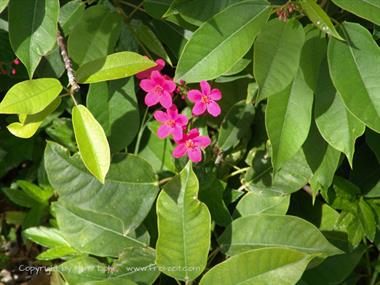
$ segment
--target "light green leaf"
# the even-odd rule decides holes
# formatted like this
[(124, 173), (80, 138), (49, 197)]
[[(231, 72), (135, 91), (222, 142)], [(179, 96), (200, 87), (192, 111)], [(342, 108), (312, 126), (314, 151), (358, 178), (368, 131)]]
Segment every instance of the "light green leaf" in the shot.
[(200, 282), (200, 285), (228, 285), (245, 284), (249, 285), (270, 284), (293, 285), (300, 279), (308, 264), (312, 257), (296, 250), (283, 248), (264, 248), (249, 251), (232, 257), (225, 261), (217, 265), (207, 272)]
[(42, 188), (28, 181), (24, 180), (17, 180), (16, 183), (29, 198), (41, 204), (48, 203), (48, 201), (54, 193), (54, 190), (49, 187), (43, 188)]
[(236, 215), (240, 216), (244, 216), (260, 214), (273, 214), (284, 215), (287, 211), (289, 206), (290, 200), (290, 195), (286, 194), (279, 194), (267, 191), (253, 191), (246, 193), (243, 197), (239, 202), (236, 207)]
[(315, 94), (315, 105), (314, 114), (316, 123), (321, 134), (328, 143), (336, 149), (346, 154), (346, 156), (351, 166), (354, 153), (356, 139), (364, 133), (366, 126), (349, 112), (344, 105), (340, 96), (336, 91), (331, 81), (328, 71), (327, 61), (324, 61), (320, 70), (318, 82)]
[(284, 22), (277, 19), (272, 19), (265, 27), (263, 33), (259, 34), (254, 46), (254, 74), (259, 86), (259, 100), (261, 100), (278, 93), (284, 90), (290, 85), (297, 73), (299, 66), (300, 57), (305, 37), (305, 34), (302, 25), (296, 20), (291, 20)]
[(82, 18), (85, 10), (85, 4), (80, 0), (74, 0), (67, 3), (61, 7), (59, 17), (59, 23), (65, 35), (69, 35), (72, 31), (74, 27), (78, 24)]
[(362, 198), (359, 200), (358, 207), (358, 217), (364, 233), (370, 241), (374, 241), (376, 232), (376, 223), (375, 214), (370, 205)]
[(358, 16), (366, 19), (378, 25), (380, 25), (380, 2), (377, 0), (332, 0), (334, 4), (335, 4), (343, 9), (352, 13)]
[(176, 80), (184, 79), (187, 82), (197, 82), (201, 80), (208, 80), (216, 78), (226, 72), (244, 56), (251, 47), (256, 36), (260, 32), (261, 28), (268, 19), (270, 11), (268, 4), (264, 1), (257, 0), (253, 1), (244, 1), (230, 6), (203, 24), (192, 36), (186, 45), (179, 60), (177, 67), (175, 76)]
[(122, 22), (121, 16), (115, 11), (111, 11), (106, 5), (96, 5), (85, 10), (79, 22), (74, 27), (68, 39), (68, 52), (73, 61), (77, 63), (79, 66), (97, 59), (104, 57), (109, 53), (113, 51), (120, 34), (120, 30)]
[(126, 79), (122, 79), (109, 82), (103, 82), (92, 84), (91, 83), (87, 97), (87, 107), (102, 126), (108, 139), (112, 152), (118, 152), (126, 148), (133, 140), (138, 132), (140, 123), (139, 110), (135, 90), (135, 82), (133, 77)]
[(134, 34), (138, 39), (147, 49), (164, 60), (171, 65), (172, 65), (172, 63), (164, 47), (161, 42), (157, 37), (150, 27), (146, 25), (141, 21), (137, 20), (134, 20), (130, 22), (130, 27), (134, 30)]
[(107, 56), (87, 63), (83, 65), (78, 69), (77, 74), (78, 81), (82, 83), (93, 83), (105, 81), (118, 79), (130, 76), (155, 66), (156, 64), (152, 61), (136, 53), (132, 52), (119, 52)]
[(7, 129), (14, 135), (21, 138), (30, 138), (35, 134), (45, 118), (57, 108), (61, 104), (61, 100), (58, 96), (58, 98), (48, 105), (45, 109), (38, 113), (30, 115), (19, 115), (20, 122), (15, 122), (8, 125)]
[(9, 0), (0, 0), (0, 13), (8, 6)]
[(105, 184), (102, 184), (86, 170), (78, 155), (71, 157), (66, 149), (55, 143), (49, 142), (46, 147), (44, 159), (45, 163), (45, 168), (50, 182), (53, 188), (58, 192), (60, 201), (64, 201), (84, 209), (91, 209), (97, 212), (101, 211), (101, 214), (115, 217), (122, 222), (125, 233), (133, 232), (143, 221), (149, 212), (156, 198), (159, 189), (157, 185), (157, 180), (151, 166), (145, 160), (133, 155), (123, 155), (114, 156)]
[(226, 72), (221, 76), (230, 76), (235, 75), (243, 71), (251, 62), (251, 60), (246, 58), (243, 58), (240, 60), (234, 65)]
[(70, 246), (57, 246), (52, 248), (46, 250), (39, 254), (36, 258), (38, 260), (46, 260), (63, 259), (69, 257), (70, 257), (81, 254)]
[(104, 183), (110, 164), (110, 151), (107, 139), (103, 129), (86, 107), (82, 105), (78, 105), (73, 107), (72, 113), (73, 127), (75, 136), (81, 157), (86, 167), (100, 182)]
[(12, 0), (9, 4), (9, 35), (12, 48), (17, 56), (24, 64), (27, 69), (30, 78), (32, 78), (33, 74), (43, 55), (47, 54), (51, 50), (52, 50), (56, 42), (57, 26), (59, 10), (59, 0), (53, 0), (46, 1), (38, 0), (30, 0), (25, 2), (24, 0)]
[(221, 151), (226, 151), (238, 145), (240, 140), (240, 139), (250, 134), (250, 127), (253, 121), (255, 112), (255, 108), (252, 104), (248, 104), (244, 101), (239, 101), (232, 106), (225, 117), (222, 123), (217, 142), (219, 147)]
[[(197, 178), (192, 169), (191, 162), (189, 162), (179, 175), (174, 178), (166, 185), (160, 194), (157, 201), (158, 230), (159, 234), (156, 247), (157, 251), (156, 263), (160, 270), (166, 274), (177, 279), (186, 281), (194, 279), (200, 275), (206, 266), (208, 253), (210, 245), (211, 223), (211, 217), (206, 205), (201, 202), (197, 199), (199, 185)], [(173, 266), (179, 269), (175, 271), (170, 270)], [(188, 270), (190, 268), (195, 270)]]
[(44, 110), (60, 93), (63, 87), (57, 79), (49, 78), (42, 78), (40, 79), (27, 80), (13, 85), (6, 94), (0, 104), (0, 113), (7, 114), (35, 114)]
[(264, 247), (282, 247), (295, 249), (309, 254), (313, 254), (324, 257), (341, 253), (341, 251), (329, 243), (320, 231), (312, 224), (296, 216), (291, 216), (264, 214), (258, 215), (251, 215), (239, 218), (235, 220), (231, 224), (220, 237), (218, 241), (222, 249), (227, 255), (235, 255), (252, 249)]
[(368, 30), (359, 24), (346, 22), (342, 27), (345, 34), (346, 42), (339, 41), (335, 39), (330, 39), (328, 50), (328, 59), (331, 78), (339, 94), (342, 96), (343, 102), (350, 112), (360, 120), (375, 131), (380, 132), (380, 101), (378, 95), (380, 91), (380, 82), (377, 80), (380, 75), (380, 70), (377, 68), (380, 64), (380, 50), (377, 44)]
[(317, 0), (301, 0), (300, 2), (302, 8), (308, 17), (314, 24), (317, 27), (323, 32), (328, 34), (340, 40), (344, 40), (336, 30), (328, 15), (326, 13), (319, 5), (316, 1)]
[(23, 231), (24, 236), (30, 240), (43, 246), (48, 247), (67, 246), (69, 245), (65, 239), (63, 238), (61, 234), (57, 229), (40, 226), (41, 227), (35, 227), (29, 228)]

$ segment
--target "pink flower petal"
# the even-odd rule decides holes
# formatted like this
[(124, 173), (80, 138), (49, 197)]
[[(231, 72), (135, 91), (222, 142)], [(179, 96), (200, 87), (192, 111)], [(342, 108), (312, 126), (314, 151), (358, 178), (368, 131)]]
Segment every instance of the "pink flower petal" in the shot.
[(193, 115), (199, 116), (199, 115), (203, 114), (206, 110), (206, 104), (201, 102), (196, 102), (192, 110)]
[(157, 104), (159, 101), (159, 97), (154, 93), (148, 93), (145, 97), (144, 101), (146, 105), (150, 107)]
[(169, 126), (164, 124), (160, 126), (157, 132), (158, 137), (162, 139), (167, 137), (171, 134), (172, 130), (173, 129)]
[(164, 91), (160, 97), (159, 95), (159, 101), (162, 106), (167, 109), (171, 107), (172, 105), (172, 98), (170, 94), (168, 92)]
[(203, 80), (203, 81), (200, 82), (201, 89), (203, 94), (205, 95), (209, 95), (211, 90), (211, 87), (208, 82)]
[(179, 114), (176, 118), (176, 123), (182, 126), (183, 126), (187, 125), (188, 121), (188, 119), (185, 115)]
[(192, 162), (196, 163), (201, 161), (202, 160), (202, 156), (201, 152), (199, 148), (195, 148), (193, 149), (189, 149), (187, 152), (189, 158)]
[(157, 65), (156, 68), (155, 66), (156, 70), (161, 71), (165, 66), (165, 61), (162, 59), (158, 59), (155, 61)]
[(212, 89), (209, 95), (209, 98), (215, 101), (217, 101), (221, 99), (222, 98), (222, 94), (220, 90), (218, 89)]
[(193, 139), (199, 136), (199, 130), (197, 128), (193, 128), (195, 129), (192, 129), (188, 132), (187, 137), (187, 139)]
[(148, 92), (152, 90), (155, 86), (155, 84), (152, 80), (148, 79), (145, 79), (141, 81), (139, 85), (140, 85), (140, 88), (146, 92)]
[(169, 109), (167, 109), (168, 118), (175, 120), (177, 118), (178, 114), (178, 110), (176, 106), (176, 105), (173, 104)]
[(165, 83), (164, 81), (162, 88), (163, 86), (163, 89), (170, 93), (174, 92), (175, 88), (176, 90), (176, 85), (171, 79), (169, 80), (165, 80)]
[(195, 103), (196, 102), (200, 101), (202, 97), (202, 93), (198, 90), (192, 90), (188, 91), (187, 95), (190, 101)]
[(219, 106), (216, 102), (212, 101), (210, 101), (207, 105), (207, 109), (208, 113), (212, 115), (214, 117), (216, 117), (220, 115), (221, 111), (221, 110)]
[(176, 141), (178, 141), (182, 139), (183, 137), (183, 131), (181, 127), (179, 126), (175, 126), (172, 130), (173, 139)]
[(154, 82), (155, 82), (156, 85), (158, 85), (162, 86), (165, 80), (165, 78), (161, 75), (159, 71), (153, 71), (151, 74), (150, 79)]
[(184, 143), (181, 143), (177, 145), (174, 149), (172, 154), (175, 158), (179, 158), (185, 155), (185, 154), (187, 150), (187, 149)]
[(209, 137), (205, 136), (200, 136), (195, 138), (192, 140), (200, 145), (198, 146), (204, 147), (202, 148), (206, 147), (211, 144), (211, 139)]
[(168, 119), (168, 117), (166, 113), (162, 111), (156, 111), (154, 114), (154, 118), (159, 122), (163, 123), (167, 121)]

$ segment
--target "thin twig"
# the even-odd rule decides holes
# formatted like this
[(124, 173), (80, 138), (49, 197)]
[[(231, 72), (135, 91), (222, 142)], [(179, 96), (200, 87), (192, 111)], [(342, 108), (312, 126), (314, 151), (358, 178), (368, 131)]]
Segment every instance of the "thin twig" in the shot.
[(147, 12), (142, 8), (141, 7), (142, 3), (140, 3), (140, 5), (135, 5), (126, 1), (120, 0), (119, 2), (124, 5), (129, 6), (138, 10), (145, 13)]
[(144, 113), (141, 123), (139, 131), (137, 137), (134, 153), (136, 155), (138, 154), (141, 140), (142, 136), (146, 126), (147, 117), (149, 109), (149, 107), (147, 107)]
[(67, 74), (69, 83), (70, 90), (70, 94), (72, 97), (75, 103), (74, 94), (75, 93), (79, 91), (80, 87), (76, 79), (72, 65), (71, 59), (69, 58), (66, 47), (65, 41), (59, 29), (58, 28), (57, 35), (57, 43), (60, 49), (62, 58), (63, 59)]

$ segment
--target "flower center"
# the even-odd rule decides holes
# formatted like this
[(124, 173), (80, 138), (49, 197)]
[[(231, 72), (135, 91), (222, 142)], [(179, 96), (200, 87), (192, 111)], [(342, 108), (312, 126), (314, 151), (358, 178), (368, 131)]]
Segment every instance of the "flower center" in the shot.
[(201, 102), (205, 104), (209, 103), (210, 101), (209, 97), (205, 95), (202, 95)]
[(154, 92), (160, 95), (163, 93), (163, 89), (160, 85), (156, 85), (154, 88)]
[(187, 140), (185, 143), (186, 148), (191, 149), (195, 148), (196, 146), (196, 144), (190, 139), (191, 140)]
[(171, 127), (174, 127), (175, 125), (175, 121), (171, 119), (167, 121), (166, 124)]

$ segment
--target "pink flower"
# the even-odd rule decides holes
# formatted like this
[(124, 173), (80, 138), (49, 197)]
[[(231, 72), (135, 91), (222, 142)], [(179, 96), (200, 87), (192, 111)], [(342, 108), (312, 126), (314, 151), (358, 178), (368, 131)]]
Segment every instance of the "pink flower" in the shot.
[(136, 74), (136, 77), (141, 80), (141, 79), (145, 79), (150, 77), (152, 72), (155, 71), (161, 71), (165, 66), (165, 61), (162, 59), (158, 59), (155, 61), (157, 65), (151, 68)]
[(157, 111), (154, 113), (154, 117), (157, 121), (161, 123), (157, 133), (159, 138), (163, 139), (167, 137), (172, 133), (174, 140), (178, 141), (182, 139), (183, 135), (183, 130), (184, 126), (186, 126), (188, 122), (188, 118), (184, 115), (178, 114), (178, 110), (176, 106), (172, 105), (167, 111), (166, 113), (162, 111)]
[(177, 141), (177, 145), (173, 151), (173, 155), (175, 158), (179, 158), (187, 154), (190, 160), (196, 163), (202, 161), (202, 156), (201, 149), (207, 147), (211, 142), (210, 138), (206, 136), (199, 136), (199, 132), (197, 128), (190, 130), (188, 134), (184, 134), (181, 140)]
[(171, 80), (162, 75), (157, 71), (153, 71), (149, 79), (145, 79), (140, 82), (140, 86), (143, 90), (147, 92), (147, 94), (145, 97), (145, 104), (150, 107), (159, 103), (165, 108), (168, 108), (172, 106), (172, 93), (176, 88), (176, 84)]
[(211, 89), (210, 85), (205, 81), (200, 81), (201, 91), (197, 90), (189, 90), (188, 95), (189, 100), (195, 103), (192, 111), (193, 115), (197, 116), (202, 114), (206, 111), (214, 117), (217, 117), (221, 112), (220, 106), (215, 102), (221, 99), (222, 95), (219, 89)]

